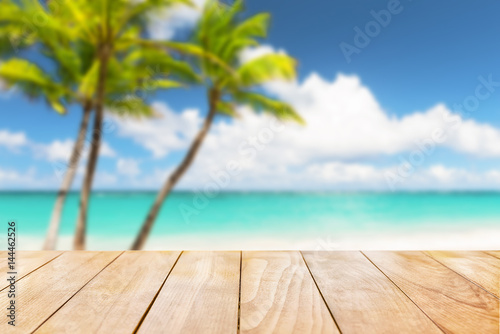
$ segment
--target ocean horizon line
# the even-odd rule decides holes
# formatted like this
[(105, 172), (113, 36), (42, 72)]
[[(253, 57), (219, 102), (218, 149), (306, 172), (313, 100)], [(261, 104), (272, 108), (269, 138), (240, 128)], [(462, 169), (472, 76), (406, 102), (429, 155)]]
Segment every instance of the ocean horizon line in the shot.
[[(215, 196), (219, 194), (285, 194), (324, 195), (344, 195), (367, 194), (382, 194), (386, 195), (395, 194), (463, 194), (467, 195), (472, 194), (500, 194), (500, 189), (459, 189), (437, 190), (432, 189), (398, 190), (394, 191), (386, 190), (271, 190), (264, 189), (260, 190), (219, 190)], [(156, 189), (146, 190), (130, 189), (100, 189), (98, 190), (93, 190), (91, 194), (125, 194), (129, 193), (138, 194), (154, 194), (159, 191)], [(60, 190), (52, 189), (43, 190), (35, 189), (29, 190), (19, 189), (2, 189), (0, 194), (18, 195), (31, 194), (56, 194)], [(203, 193), (203, 190), (173, 190), (172, 194), (195, 194)], [(70, 190), (67, 194), (78, 194), (81, 190)]]

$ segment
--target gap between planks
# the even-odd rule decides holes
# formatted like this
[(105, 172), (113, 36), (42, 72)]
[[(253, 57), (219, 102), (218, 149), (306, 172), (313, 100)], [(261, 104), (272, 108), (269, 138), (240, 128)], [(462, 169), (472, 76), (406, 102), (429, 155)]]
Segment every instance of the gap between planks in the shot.
[(410, 251), (387, 252), (381, 251), (369, 251), (364, 254), (382, 271), (437, 324), (444, 332), (465, 333), (477, 332), (484, 333), (499, 333), (499, 300), (490, 293), (422, 252)]
[[(242, 323), (244, 298), (245, 292), (243, 287), (245, 283), (244, 279), (245, 265), (244, 267), (245, 258), (250, 258), (252, 253), (254, 257), (269, 262), (276, 261), (271, 259), (281, 252), (244, 252), (238, 251), (239, 261), (240, 262), (231, 260), (228, 263), (225, 259), (222, 263), (218, 260), (214, 260), (214, 256), (225, 257), (225, 253), (237, 253), (235, 252), (189, 252), (188, 259), (182, 264), (182, 268), (178, 270), (180, 273), (185, 272), (193, 272), (191, 266), (202, 263), (204, 259), (209, 259), (213, 265), (208, 269), (212, 270), (212, 276), (217, 275), (218, 269), (238, 272), (237, 277), (230, 278), (230, 281), (220, 280), (215, 280), (215, 286), (210, 285), (202, 285), (208, 282), (199, 279), (195, 280), (196, 284), (210, 288), (214, 288), (227, 287), (234, 290), (234, 297), (229, 297), (232, 302), (236, 301), (236, 310), (235, 315), (237, 319), (235, 328), (237, 333), (265, 333), (265, 331), (242, 331)], [(361, 254), (363, 258), (389, 281), (391, 285), (395, 286), (426, 318), (432, 322), (435, 327), (440, 331), (448, 331), (452, 328), (460, 332), (461, 327), (453, 327), (456, 325), (450, 323), (446, 318), (443, 318), (443, 314), (436, 310), (430, 302), (434, 297), (426, 300), (421, 298), (419, 294), (415, 295), (409, 282), (401, 281), (400, 277), (396, 275), (398, 273), (391, 270), (394, 269), (402, 270), (403, 273), (409, 268), (387, 267), (387, 260), (379, 255), (384, 252), (367, 252), (368, 254), (361, 252), (329, 252), (325, 251), (322, 255), (328, 255), (328, 253), (338, 255), (342, 253), (346, 254), (350, 254), (346, 259), (356, 253)], [(427, 261), (423, 260), (421, 256), (416, 256), (415, 254), (420, 252), (386, 252), (385, 253), (394, 264), (401, 266), (402, 263), (399, 254), (411, 254), (412, 257), (418, 261), (408, 262), (405, 264), (419, 269), (422, 264), (425, 270), (426, 266), (436, 269), (437, 274), (453, 277), (450, 273), (452, 273), (461, 279), (453, 278), (454, 282), (460, 286), (470, 288), (475, 287), (481, 290), (475, 290), (471, 288), (475, 291), (482, 291), (498, 301), (498, 297), (493, 294), (484, 287), (484, 283), (477, 282), (480, 278), (473, 276), (475, 273), (474, 271), (466, 272), (457, 267), (453, 268), (432, 256), (432, 253), (436, 256), (441, 254), (438, 252), (431, 252), (425, 251), (420, 253), (424, 257), (436, 264), (433, 265)], [(323, 284), (317, 281), (317, 277), (314, 275), (322, 275), (317, 273), (318, 268), (312, 269), (307, 259), (312, 252), (294, 252), (298, 254), (308, 276), (312, 282), (314, 287), (319, 295), (320, 299), (328, 312), (331, 319), (339, 332), (343, 326), (346, 330), (343, 332), (357, 332), (356, 330), (352, 330), (346, 316), (346, 310), (341, 308), (337, 309), (337, 315), (340, 314), (340, 318), (337, 317), (335, 311), (330, 306), (338, 306), (327, 301), (335, 297), (329, 296), (329, 289), (331, 289), (331, 285), (336, 283), (335, 279)], [(184, 256), (184, 252), (180, 252), (172, 266), (166, 275), (165, 278), (157, 290), (137, 323), (136, 327), (131, 332), (135, 333), (141, 331), (141, 327), (148, 318), (152, 309), (157, 308), (156, 312), (163, 311), (165, 310), (165, 298), (170, 298), (167, 296), (162, 296), (163, 300), (163, 305), (156, 305), (158, 301), (158, 297), (162, 295), (162, 291), (166, 285), (170, 285), (169, 279), (170, 280), (172, 272), (176, 271), (176, 268)], [(110, 267), (110, 266), (125, 253), (121, 252), (85, 283), (75, 292), (61, 305), (46, 318), (36, 329), (42, 328), (44, 324), (50, 321), (61, 309), (68, 307), (68, 303), (75, 303), (74, 298), (78, 298), (84, 290), (88, 289), (88, 286), (100, 277), (102, 273)], [(31, 276), (48, 264), (57, 259), (65, 253), (61, 252), (48, 260), (42, 261), (44, 262), (31, 268), (33, 269), (21, 277), (24, 278)], [(352, 263), (348, 261), (344, 263), (339, 261), (340, 269), (345, 269), (344, 274), (349, 275), (353, 270), (352, 265), (355, 267), (357, 262)], [(493, 252), (483, 251), (484, 254), (490, 256), (493, 261), (498, 260), (500, 263), (500, 252)], [(451, 297), (459, 295), (459, 291), (446, 290), (446, 281), (442, 281), (443, 285), (444, 293), (449, 295)], [(440, 295), (436, 297), (440, 297), (447, 306), (447, 308), (456, 306), (452, 300), (450, 303), (449, 299), (444, 299)], [(380, 268), (370, 257), (370, 255), (375, 256), (376, 261), (382, 260), (383, 265)], [(199, 295), (200, 291), (191, 291), (191, 297), (195, 297)], [(235, 310), (230, 307), (226, 309), (227, 314), (232, 314)], [(173, 285), (174, 288), (183, 282), (183, 281), (176, 277), (177, 283)], [(361, 261), (362, 267), (369, 272), (373, 272)], [(287, 255), (283, 258), (290, 257), (293, 252), (287, 252), (283, 251), (282, 253)], [(288, 283), (283, 286), (288, 289), (292, 286)], [(471, 257), (473, 253), (464, 252), (464, 259), (468, 253)], [(287, 270), (279, 268), (286, 268), (281, 264), (277, 270)], [(212, 254), (207, 257), (198, 253)], [(418, 269), (415, 275), (422, 275)], [(493, 327), (484, 327), (485, 331)], [(398, 296), (393, 295), (387, 297), (395, 298)], [(490, 311), (487, 310), (485, 314), (487, 317)], [(317, 254), (321, 257), (321, 252), (314, 253)], [(278, 286), (284, 283), (276, 282)], [(171, 285), (169, 294), (173, 291)], [(270, 254), (273, 256), (268, 255), (266, 259), (266, 253)], [(217, 294), (213, 295), (207, 295), (217, 297)], [(227, 328), (230, 328), (230, 321), (229, 323)], [(439, 288), (442, 285), (435, 285)], [(419, 265), (419, 261), (424, 261)], [(330, 265), (328, 261), (325, 265)], [(297, 279), (292, 276), (292, 280)], [(263, 290), (265, 296), (267, 292)], [(66, 252), (70, 254), (75, 252)], [(177, 328), (183, 328), (183, 325)], [(21, 282), (21, 278), (17, 281)], [(178, 301), (182, 302), (182, 298)], [(40, 277), (40, 274), (35, 275)], [(169, 310), (176, 310), (175, 308)], [(498, 313), (497, 315), (497, 322), (498, 320)], [(237, 285), (236, 290), (234, 287)], [(347, 284), (345, 282), (341, 284)], [(202, 292), (201, 296), (204, 296)], [(202, 298), (198, 300), (204, 300)], [(191, 320), (197, 320), (192, 318)], [(389, 329), (387, 332), (391, 332)], [(280, 316), (273, 315), (276, 317)], [(147, 254), (148, 252), (143, 252)], [(286, 298), (282, 296), (281, 298)]]
[[(18, 282), (28, 275), (41, 268), (46, 265), (60, 256), (65, 252), (62, 251), (20, 251), (16, 253), (16, 266), (20, 268), (16, 270), (18, 278), (15, 280)], [(1, 271), (4, 272), (8, 272), (8, 263), (7, 259), (2, 262)], [(27, 259), (21, 259), (27, 255), (29, 259), (28, 265), (22, 263)], [(6, 289), (8, 285), (2, 287), (4, 288), (0, 288), (0, 292)], [(39, 253), (42, 253), (43, 257), (42, 258), (38, 257)], [(5, 252), (5, 257), (7, 256), (7, 252)], [(5, 261), (5, 266), (3, 263)]]

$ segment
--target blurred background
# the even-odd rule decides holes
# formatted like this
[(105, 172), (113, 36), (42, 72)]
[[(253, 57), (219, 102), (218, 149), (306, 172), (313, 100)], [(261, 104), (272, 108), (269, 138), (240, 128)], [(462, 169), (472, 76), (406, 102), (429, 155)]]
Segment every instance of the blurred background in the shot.
[[(423, 0), (290, 1), (284, 2), (255, 0), (246, 2), (240, 14), (243, 19), (264, 12), (270, 15), (267, 37), (237, 53), (242, 65), (267, 54), (287, 55), (296, 59), (296, 75), (289, 80), (267, 80), (255, 90), (291, 106), (306, 124), (277, 120), (272, 113), (256, 112), (250, 104), (236, 103), (237, 118), (217, 115), (195, 159), (164, 204), (151, 231), (145, 249), (487, 249), (500, 248), (500, 42), (499, 1), (486, 0), (479, 3)], [(88, 207), (87, 249), (122, 249), (130, 247), (162, 185), (182, 161), (209, 113), (205, 85), (190, 85), (183, 88), (146, 92), (142, 96), (154, 111), (156, 117), (140, 119), (105, 112), (99, 156)], [(2, 221), (17, 220), (20, 249), (39, 249), (43, 246), (56, 196), (65, 175), (82, 115), (80, 105), (70, 104), (63, 116), (42, 100), (26, 98), (21, 88), (2, 80), (0, 96), (0, 216)], [(190, 41), (203, 15), (204, 1), (199, 0), (195, 9), (180, 5), (148, 14), (143, 33), (152, 41)], [(89, 132), (62, 214), (57, 249), (71, 249), (92, 136)], [(36, 46), (3, 55), (0, 64), (7, 64), (12, 57), (20, 57), (52, 68)], [(220, 6), (231, 8), (233, 2), (222, 2)]]

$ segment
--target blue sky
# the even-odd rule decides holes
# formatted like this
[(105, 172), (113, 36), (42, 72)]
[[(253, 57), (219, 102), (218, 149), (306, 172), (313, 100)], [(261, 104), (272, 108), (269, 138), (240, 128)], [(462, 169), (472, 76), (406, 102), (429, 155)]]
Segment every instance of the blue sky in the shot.
[[(286, 1), (268, 1), (254, 0), (247, 3), (247, 15), (263, 11), (272, 12), (272, 21), (269, 36), (260, 50), (250, 50), (247, 59), (265, 52), (284, 52), (298, 58), (299, 80), (291, 84), (275, 83), (263, 89), (294, 104), (308, 122), (306, 130), (287, 124), (284, 132), (275, 132), (272, 139), (250, 159), (242, 157), (241, 147), (249, 137), (261, 135), (271, 121), (263, 116), (254, 116), (249, 109), (241, 106), (242, 119), (235, 122), (222, 118), (218, 120), (199, 158), (179, 188), (201, 189), (213, 180), (213, 174), (228, 173), (225, 166), (233, 158), (244, 160), (241, 172), (233, 176), (224, 189), (320, 190), (355, 189), (385, 190), (399, 189), (500, 189), (500, 44), (499, 1), (464, 2), (419, 0), (385, 1)], [(110, 119), (109, 132), (105, 134), (106, 147), (99, 163), (96, 189), (156, 189), (183, 154), (206, 110), (205, 94), (199, 87), (156, 94), (151, 100), (164, 115), (164, 119), (145, 122), (139, 126), (131, 122)], [(60, 117), (39, 101), (28, 101), (15, 92), (3, 92), (0, 98), (2, 121), (0, 125), (0, 189), (54, 189), (58, 187), (58, 179), (53, 167), (61, 165), (75, 135), (80, 116), (79, 108), (72, 108), (67, 116)], [(196, 19), (196, 14), (185, 10), (165, 14), (161, 17), (166, 23), (156, 29), (167, 36), (179, 25), (190, 26)], [(376, 27), (374, 14), (391, 13), (389, 22), (372, 33), (368, 45), (356, 47), (356, 26), (366, 34), (366, 27)], [(340, 46), (343, 42), (359, 49), (348, 62)], [(434, 142), (432, 133), (438, 129), (451, 132), (445, 141)], [(460, 115), (455, 105), (473, 102), (470, 113)], [(448, 115), (460, 118), (459, 125), (449, 130), (450, 123), (442, 120)], [(424, 151), (419, 143), (433, 141), (431, 152)], [(176, 18), (174, 28), (167, 23), (172, 16)], [(414, 157), (424, 156), (417, 163), (409, 161)], [(77, 189), (81, 181), (81, 174), (74, 184)], [(491, 81), (490, 90), (483, 83)], [(477, 91), (485, 98), (475, 98)]]

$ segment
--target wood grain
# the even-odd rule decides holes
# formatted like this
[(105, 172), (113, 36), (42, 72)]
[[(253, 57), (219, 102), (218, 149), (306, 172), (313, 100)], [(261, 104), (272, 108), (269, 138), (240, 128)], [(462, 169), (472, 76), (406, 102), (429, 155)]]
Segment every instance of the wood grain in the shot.
[(37, 333), (133, 333), (170, 271), (181, 252), (157, 252), (125, 252), (92, 280), (52, 317), (35, 332)]
[(7, 260), (7, 251), (0, 251), (0, 266), (2, 269), (6, 266)]
[[(498, 282), (500, 255), (499, 251), (463, 252), (428, 251), (424, 252), (365, 252), (366, 257), (360, 252), (303, 252), (305, 263), (300, 252), (244, 252), (241, 257), (239, 252), (185, 252), (178, 258), (179, 252), (33, 252), (18, 252), (18, 272), (26, 276), (17, 282), (16, 307), (17, 311), (16, 328), (9, 326), (5, 320), (0, 325), (0, 333), (102, 333), (133, 333), (137, 328), (139, 333), (237, 333), (239, 320), (241, 334), (276, 333), (338, 333), (331, 311), (342, 333), (499, 333), (499, 305), (498, 290), (492, 291)], [(9, 301), (6, 289), (0, 294), (0, 305), (8, 305)], [(6, 270), (6, 259), (0, 259), (0, 270)], [(241, 289), (240, 282), (240, 257), (241, 263)], [(239, 300), (242, 307), (238, 313)]]
[(359, 252), (303, 252), (306, 261), (342, 333), (441, 333), (438, 327), (379, 270)]
[(427, 251), (426, 253), (444, 265), (484, 288), (486, 290), (498, 297), (500, 296), (499, 286), (500, 276), (500, 259), (497, 259), (483, 252), (475, 251)]
[(484, 252), (490, 255), (499, 259), (500, 259), (500, 251), (486, 251)]
[[(17, 273), (17, 280), (19, 280), (31, 272), (35, 270), (53, 259), (58, 256), (63, 252), (59, 251), (16, 251), (15, 264), (15, 270)], [(0, 273), (6, 273), (11, 271), (8, 266), (7, 252), (2, 252), (2, 260), (0, 263)], [(6, 288), (9, 284), (3, 279), (0, 284), (0, 291)]]
[(370, 252), (364, 253), (427, 314), (447, 333), (499, 333), (499, 300), (476, 285), (421, 252)]
[[(121, 252), (67, 252), (17, 282), (16, 307), (18, 311), (15, 329), (4, 321), (0, 322), (0, 333), (28, 333), (33, 331), (38, 327), (55, 312), (70, 298), (102, 269), (118, 256)], [(7, 294), (3, 292), (0, 296), (0, 305), (7, 305), (9, 301)]]
[(314, 282), (299, 252), (274, 252), (243, 252), (242, 257), (240, 332), (247, 334), (282, 333), (339, 333), (335, 323)]
[(202, 333), (207, 334), (214, 333), (236, 333), (238, 320), (239, 283), (240, 275), (240, 252), (184, 252), (179, 259), (166, 281), (158, 296), (139, 329), (138, 333)]

